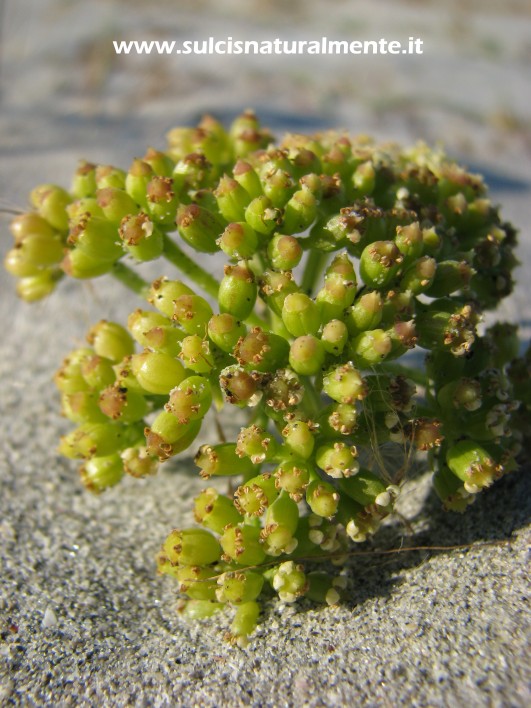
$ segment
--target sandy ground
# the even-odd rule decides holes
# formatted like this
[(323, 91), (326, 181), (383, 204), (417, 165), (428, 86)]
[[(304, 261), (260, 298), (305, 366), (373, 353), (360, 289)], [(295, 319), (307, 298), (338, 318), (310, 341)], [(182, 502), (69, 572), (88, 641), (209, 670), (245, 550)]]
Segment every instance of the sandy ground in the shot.
[[(339, 705), (526, 706), (531, 702), (528, 642), (529, 475), (522, 471), (501, 482), (462, 517), (443, 513), (422, 479), (405, 495), (404, 512), (412, 521), (414, 536), (404, 538), (399, 523), (384, 529), (378, 546), (460, 544), (507, 541), (463, 551), (417, 553), (351, 560), (351, 601), (329, 610), (304, 603), (293, 607), (270, 601), (251, 649), (242, 653), (220, 640), (227, 623), (189, 625), (177, 618), (175, 586), (154, 576), (153, 556), (168, 529), (190, 521), (188, 507), (200, 484), (187, 456), (148, 482), (129, 480), (100, 499), (83, 493), (72, 465), (54, 453), (57, 437), (68, 428), (60, 417), (50, 374), (91, 323), (102, 316), (124, 318), (131, 307), (104, 278), (96, 289), (66, 283), (52, 299), (29, 308), (15, 299), (12, 279), (2, 275), (0, 308), (3, 330), (0, 346), (2, 420), (0, 522), (0, 705), (329, 706)], [(531, 266), (531, 122), (531, 17), (524, 2), (317, 2), (208, 2), (158, 3), (49, 0), (6, 0), (1, 8), (0, 205), (24, 207), (27, 192), (37, 183), (52, 180), (66, 185), (79, 157), (125, 165), (148, 144), (163, 145), (163, 133), (173, 124), (191, 121), (206, 109), (225, 119), (252, 105), (275, 130), (309, 130), (332, 125), (402, 141), (442, 141), (453, 155), (485, 173), (495, 199), (521, 231), (519, 284), (500, 316), (522, 323), (522, 340), (528, 339), (531, 327), (530, 287), (525, 273)], [(406, 38), (412, 34), (424, 39), (425, 54), (420, 57), (221, 58), (115, 57), (111, 39), (200, 38), (208, 36), (252, 38)], [(4, 227), (0, 241), (4, 253), (10, 237)]]

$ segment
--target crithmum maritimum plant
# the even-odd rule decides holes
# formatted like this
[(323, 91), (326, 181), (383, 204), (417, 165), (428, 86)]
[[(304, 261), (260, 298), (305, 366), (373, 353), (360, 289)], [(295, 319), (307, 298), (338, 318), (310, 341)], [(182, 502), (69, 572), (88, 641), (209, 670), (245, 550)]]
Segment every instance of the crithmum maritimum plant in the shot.
[[(243, 646), (257, 624), (260, 593), (271, 587), (285, 603), (303, 596), (333, 605), (345, 594), (346, 576), (339, 570), (351, 544), (366, 541), (392, 511), (416, 453), (426, 451), (435, 489), (447, 509), (462, 511), (501, 476), (517, 468), (516, 458), (529, 433), (531, 350), (520, 356), (516, 325), (501, 323), (484, 328), (481, 316), (511, 292), (516, 233), (489, 200), (484, 181), (423, 144), (406, 149), (332, 131), (311, 136), (287, 134), (278, 145), (250, 111), (236, 118), (228, 130), (208, 116), (195, 128), (174, 128), (164, 152), (150, 148), (126, 170), (81, 161), (69, 190), (47, 183), (31, 192), (32, 210), (17, 216), (10, 225), (15, 242), (5, 259), (5, 269), (18, 278), (17, 293), (29, 302), (49, 295), (63, 277), (90, 279), (109, 273), (140, 296), (138, 306), (123, 324), (102, 320), (87, 333), (87, 345), (70, 352), (55, 377), (64, 413), (76, 426), (59, 444), (63, 455), (81, 461), (81, 481), (96, 493), (118, 483), (125, 473), (139, 478), (156, 473), (158, 465), (192, 446), (209, 408), (238, 407), (249, 414), (236, 439), (201, 446), (194, 458), (206, 486), (193, 502), (197, 527), (172, 530), (158, 555), (159, 571), (176, 578), (184, 598), (182, 612), (189, 617), (207, 617), (229, 604), (237, 607), (229, 638)], [(135, 270), (136, 262), (158, 259), (162, 276), (149, 285)], [(210, 254), (225, 255), (227, 262), (220, 283), (202, 265)], [(228, 494), (208, 484), (209, 477), (236, 477)], [(333, 558), (337, 575), (313, 568), (322, 558)], [(408, 354), (417, 348), (425, 354), (425, 367), (412, 364)], [(168, 263), (177, 268), (181, 279), (166, 273)], [(193, 259), (182, 241), (202, 256)]]

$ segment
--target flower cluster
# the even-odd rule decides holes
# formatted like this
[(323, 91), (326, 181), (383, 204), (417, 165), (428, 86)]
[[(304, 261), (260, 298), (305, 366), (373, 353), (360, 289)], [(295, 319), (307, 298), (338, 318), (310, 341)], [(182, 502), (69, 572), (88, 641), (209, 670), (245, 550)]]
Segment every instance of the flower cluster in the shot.
[[(54, 185), (39, 186), (30, 194), (34, 209), (13, 220), (14, 247), (4, 259), (7, 270), (19, 278), (18, 293), (28, 302), (49, 294), (62, 277), (91, 278), (110, 272), (150, 303), (130, 314), (126, 327), (102, 320), (88, 332), (87, 346), (73, 350), (55, 376), (64, 414), (78, 426), (61, 440), (61, 453), (82, 461), (81, 476), (88, 489), (98, 492), (117, 483), (125, 473), (140, 478), (154, 473), (158, 465), (191, 446), (210, 407), (234, 406), (250, 413), (236, 440), (203, 445), (194, 457), (202, 478), (237, 477), (228, 494), (208, 485), (193, 502), (198, 527), (171, 531), (158, 557), (159, 571), (176, 578), (187, 601), (181, 609), (189, 617), (207, 617), (228, 603), (237, 608), (229, 637), (242, 646), (256, 626), (263, 587), (271, 587), (285, 603), (304, 596), (334, 605), (347, 587), (345, 574), (311, 569), (325, 557), (340, 567), (352, 542), (364, 542), (392, 511), (414, 455), (424, 451), (434, 473), (433, 484), (446, 508), (461, 511), (485, 488), (516, 467), (516, 458), (529, 432), (531, 350), (520, 356), (516, 326), (501, 323), (482, 330), (482, 314), (511, 292), (516, 232), (491, 203), (482, 180), (423, 144), (407, 150), (333, 132), (309, 136), (289, 134), (277, 146), (250, 111), (236, 118), (228, 131), (208, 116), (195, 128), (173, 128), (166, 151), (150, 149), (127, 170), (81, 162), (69, 191)], [(126, 263), (160, 258), (178, 266), (186, 282), (162, 276), (149, 286)], [(219, 283), (181, 248), (173, 232), (197, 253), (226, 255), (224, 276)], [(419, 347), (427, 355), (424, 371), (411, 364), (410, 351)]]

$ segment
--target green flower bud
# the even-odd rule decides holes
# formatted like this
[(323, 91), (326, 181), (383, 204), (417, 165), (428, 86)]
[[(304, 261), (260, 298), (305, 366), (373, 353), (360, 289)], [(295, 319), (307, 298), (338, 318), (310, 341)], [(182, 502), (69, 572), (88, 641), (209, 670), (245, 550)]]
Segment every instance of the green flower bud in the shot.
[(380, 329), (375, 329), (370, 331), (360, 333), (351, 340), (349, 344), (349, 353), (355, 365), (360, 368), (369, 368), (380, 363), (392, 352), (393, 342), (389, 334)]
[(138, 445), (134, 447), (127, 448), (120, 453), (122, 459), (124, 472), (135, 478), (143, 478), (156, 474), (158, 467), (158, 462), (157, 458), (149, 453), (145, 445)]
[(458, 303), (448, 303), (444, 300), (436, 300), (418, 313), (416, 320), (416, 328), (419, 339), (419, 345), (428, 349), (439, 349), (446, 348), (455, 356), (463, 356), (470, 351), (476, 336), (476, 326), (478, 318), (474, 308), (471, 304), (466, 304), (460, 307)]
[(309, 485), (306, 491), (306, 501), (313, 513), (320, 517), (331, 518), (336, 514), (340, 496), (336, 489), (329, 483), (319, 480), (314, 480)]
[(101, 320), (89, 330), (86, 336), (86, 340), (93, 348), (96, 354), (113, 362), (117, 362), (134, 352), (134, 343), (132, 338), (125, 328), (114, 322), (110, 322), (106, 320)]
[(258, 517), (263, 515), (270, 504), (272, 504), (278, 496), (278, 491), (275, 484), (275, 478), (269, 473), (264, 473), (250, 479), (245, 483), (237, 488), (234, 495), (234, 505), (240, 514), (250, 517), (254, 516)]
[(314, 438), (315, 426), (302, 420), (295, 419), (289, 421), (282, 431), (282, 435), (284, 439), (283, 450), (287, 451), (291, 454), (301, 459), (309, 459), (313, 451), (315, 440)]
[(103, 210), (99, 205), (96, 197), (86, 197), (70, 203), (66, 208), (70, 226), (71, 226), (87, 215), (104, 219), (105, 217)]
[(201, 420), (207, 413), (212, 403), (212, 393), (210, 384), (207, 378), (195, 375), (185, 379), (170, 392), (169, 400), (165, 408), (174, 415), (181, 424), (185, 425), (194, 420)]
[(279, 566), (274, 575), (272, 581), (272, 585), (283, 602), (292, 603), (305, 594), (308, 588), (308, 582), (302, 565), (297, 565), (292, 561), (286, 561)]
[(344, 322), (338, 319), (331, 319), (323, 328), (321, 338), (322, 343), (326, 352), (336, 357), (341, 355), (348, 340), (348, 329)]
[(64, 394), (61, 397), (61, 414), (76, 424), (91, 423), (103, 423), (108, 421), (107, 416), (103, 414), (98, 405), (98, 393), (87, 391), (78, 391), (74, 393)]
[(355, 368), (352, 362), (347, 362), (346, 364), (335, 367), (329, 370), (323, 377), (323, 391), (334, 400), (340, 403), (352, 404), (357, 400), (362, 400), (365, 396), (367, 392), (367, 387), (357, 368)]
[(252, 257), (258, 247), (258, 237), (252, 228), (244, 221), (229, 223), (216, 243), (224, 253), (231, 258), (246, 259)]
[[(241, 648), (245, 648), (249, 642), (248, 637), (255, 629), (258, 623), (258, 619), (260, 612), (260, 608), (257, 602), (253, 601), (245, 602), (238, 606), (235, 616), (231, 625), (231, 632), (229, 638), (231, 642), (236, 644)], [(242, 150), (242, 146), (239, 144), (239, 150)]]
[(265, 173), (261, 178), (262, 186), (265, 195), (271, 202), (274, 208), (283, 208), (292, 197), (295, 191), (295, 183), (291, 175), (285, 170), (273, 168)]
[(111, 187), (121, 189), (125, 188), (126, 173), (119, 168), (109, 165), (97, 165), (95, 171), (96, 185), (97, 189), (103, 189), (107, 187)]
[(377, 328), (382, 319), (383, 307), (383, 301), (379, 292), (375, 291), (371, 291), (360, 296), (348, 310), (345, 321), (348, 329), (351, 335)]
[(211, 372), (215, 364), (215, 360), (208, 342), (197, 335), (191, 335), (186, 337), (182, 341), (182, 348), (179, 356), (182, 360), (185, 366), (198, 374), (207, 374)]
[(257, 295), (257, 287), (253, 273), (247, 266), (244, 261), (241, 261), (235, 266), (226, 265), (224, 269), (225, 274), (220, 284), (218, 295), (218, 300), (221, 312), (227, 312), (233, 315), (240, 320), (244, 320), (252, 313)]
[(242, 114), (237, 117), (232, 123), (229, 130), (229, 135), (232, 143), (233, 149), (237, 157), (244, 157), (249, 153), (261, 148), (265, 148), (272, 140), (272, 134), (266, 129), (262, 128), (258, 119), (252, 110), (245, 110)]
[(244, 218), (248, 225), (256, 232), (263, 235), (268, 236), (274, 232), (277, 227), (281, 225), (283, 220), (283, 213), (281, 209), (275, 207), (272, 202), (267, 196), (263, 195), (255, 198), (249, 203), (245, 211)]
[(35, 275), (24, 277), (19, 280), (16, 287), (18, 297), (27, 302), (34, 302), (43, 299), (52, 293), (56, 285), (59, 278), (58, 274), (53, 271), (45, 270)]
[(148, 209), (147, 186), (151, 180), (155, 175), (151, 166), (145, 161), (135, 158), (132, 163), (126, 176), (124, 186), (126, 191), (136, 204), (140, 205), (144, 209)]
[(233, 177), (245, 190), (248, 194), (251, 200), (262, 195), (263, 193), (261, 183), (258, 175), (250, 163), (243, 160), (238, 160), (235, 164), (233, 170)]
[(201, 492), (194, 500), (194, 517), (196, 521), (215, 533), (222, 534), (224, 529), (228, 525), (234, 526), (242, 521), (242, 517), (235, 507), (231, 499), (219, 493), (216, 489), (209, 487)]
[(159, 151), (152, 147), (148, 147), (145, 154), (142, 159), (145, 162), (151, 166), (155, 174), (166, 177), (171, 176), (174, 168), (174, 162), (166, 153)]
[(216, 197), (219, 210), (223, 217), (229, 222), (240, 222), (244, 220), (246, 208), (251, 200), (250, 196), (246, 190), (234, 179), (225, 174), (219, 181), (217, 187), (214, 191)]
[(320, 316), (317, 305), (308, 296), (303, 293), (294, 293), (287, 295), (284, 301), (282, 311), (282, 319), (286, 327), (291, 334), (296, 337), (300, 337), (304, 335), (314, 335), (318, 332), (321, 322)]
[(260, 327), (254, 327), (246, 336), (241, 338), (234, 349), (233, 355), (241, 366), (246, 366), (254, 370), (263, 372), (274, 371), (286, 364), (289, 352), (289, 344), (284, 338), (274, 334), (265, 332)]
[(441, 421), (436, 419), (418, 418), (409, 422), (405, 429), (405, 433), (417, 449), (425, 451), (441, 446), (444, 436), (441, 431), (442, 425)]
[(404, 258), (404, 265), (407, 267), (411, 265), (422, 256), (424, 249), (423, 233), (418, 222), (416, 221), (406, 225), (400, 225), (396, 227), (396, 232), (395, 243)]
[(106, 219), (114, 223), (119, 223), (125, 216), (136, 214), (139, 210), (138, 205), (124, 190), (108, 187), (103, 189), (99, 189), (96, 194), (97, 204), (101, 209)]
[(124, 216), (120, 224), (119, 231), (119, 235), (125, 249), (136, 259), (140, 261), (146, 261), (158, 258), (163, 253), (163, 239), (162, 232), (158, 229), (144, 212), (138, 214)]
[(300, 336), (292, 342), (289, 355), (289, 362), (292, 369), (297, 373), (301, 375), (311, 376), (320, 372), (324, 364), (325, 356), (325, 349), (321, 341), (311, 334), (304, 336)]
[[(386, 509), (374, 504), (371, 506), (364, 508), (362, 504), (350, 498), (345, 494), (341, 494), (340, 502), (338, 508), (337, 517), (344, 526), (347, 536), (353, 541), (357, 543), (361, 543), (365, 541), (379, 529), (382, 519), (389, 513)], [(350, 479), (342, 481), (341, 485), (358, 479), (354, 477)], [(387, 497), (382, 497), (383, 501)]]
[(4, 266), (5, 270), (15, 277), (19, 278), (39, 276), (42, 272), (41, 268), (27, 260), (21, 248), (13, 248), (8, 251), (4, 259)]
[(129, 315), (128, 320), (128, 328), (134, 338), (141, 346), (170, 354), (176, 355), (181, 352), (181, 343), (184, 338), (183, 333), (174, 326), (168, 318), (157, 312), (138, 309)]
[(357, 199), (358, 198), (372, 194), (376, 181), (376, 175), (373, 163), (369, 160), (358, 165), (354, 171), (351, 179), (354, 189), (354, 193)]
[(243, 407), (248, 406), (253, 407), (259, 402), (262, 396), (262, 391), (263, 375), (256, 371), (249, 372), (237, 365), (233, 365), (225, 368), (220, 372), (219, 382), (226, 399), (229, 403)]
[(172, 320), (178, 323), (187, 334), (204, 336), (208, 322), (212, 316), (212, 309), (206, 300), (200, 296), (193, 294), (182, 294), (174, 300)]
[(316, 222), (310, 232), (309, 242), (313, 248), (326, 252), (333, 251), (343, 247), (348, 246), (349, 242), (356, 243), (362, 238), (359, 229), (362, 219), (356, 211), (350, 207), (340, 209), (338, 214), (336, 214), (327, 220), (323, 219)]
[(176, 221), (180, 235), (194, 250), (209, 253), (215, 253), (218, 249), (217, 240), (223, 232), (226, 227), (226, 222), (213, 212), (196, 204), (183, 205), (178, 208)]
[(146, 400), (141, 394), (129, 390), (115, 383), (102, 391), (99, 397), (99, 407), (104, 414), (113, 420), (129, 423), (141, 420), (148, 412), (148, 405)]
[[(282, 229), (284, 233), (289, 234), (302, 233), (312, 225), (317, 216), (317, 208), (318, 204), (316, 196), (309, 190), (304, 188), (296, 191), (285, 205)], [(289, 269), (293, 266), (288, 266), (284, 268), (280, 267), (280, 269)]]
[(26, 236), (33, 234), (40, 234), (46, 236), (52, 237), (57, 233), (48, 222), (41, 216), (34, 212), (25, 212), (14, 217), (11, 221), (9, 227), (15, 241), (15, 245), (23, 241)]
[(80, 474), (82, 482), (86, 489), (94, 493), (100, 493), (108, 488), (116, 485), (121, 479), (124, 473), (122, 460), (118, 454), (108, 455), (110, 456), (94, 457), (86, 461), (80, 468)]
[(173, 317), (174, 311), (174, 303), (176, 299), (183, 295), (194, 295), (193, 290), (180, 281), (171, 281), (164, 277), (156, 280), (152, 283), (148, 300), (152, 304), (161, 312), (169, 318)]
[(464, 484), (464, 490), (470, 494), (476, 494), (490, 485), (503, 474), (504, 468), (484, 447), (472, 440), (462, 440), (448, 449), (446, 456), (446, 462), (449, 468)]
[(253, 472), (254, 467), (250, 460), (242, 457), (237, 454), (235, 443), (224, 443), (213, 446), (209, 445), (202, 445), (199, 450), (194, 459), (195, 464), (200, 468), (200, 476), (206, 479), (212, 476), (231, 476), (240, 474), (247, 475)]
[(113, 260), (102, 260), (97, 257), (88, 255), (80, 249), (76, 248), (67, 252), (60, 265), (63, 272), (70, 277), (78, 279), (91, 279), (106, 274), (112, 270), (113, 264)]
[(146, 188), (147, 202), (147, 210), (154, 221), (164, 226), (168, 227), (174, 224), (179, 203), (179, 197), (174, 191), (173, 181), (170, 177), (154, 176), (148, 183)]
[(154, 394), (164, 395), (169, 393), (185, 379), (186, 373), (184, 368), (180, 361), (168, 354), (161, 352), (156, 352), (145, 350), (142, 353), (133, 355), (131, 361), (131, 369), (136, 379), (144, 391)]
[(245, 337), (247, 331), (245, 325), (230, 313), (223, 313), (211, 317), (207, 325), (207, 333), (212, 342), (222, 350), (227, 353), (231, 353), (241, 337)]
[(260, 538), (262, 539), (265, 552), (269, 555), (273, 556), (277, 556), (284, 553), (289, 554), (293, 552), (297, 546), (297, 540), (294, 536), (299, 520), (299, 515), (297, 503), (286, 493), (282, 492), (272, 504), (267, 508), (264, 527), (260, 533)]
[(222, 574), (217, 580), (218, 587), (216, 591), (216, 597), (219, 602), (237, 604), (246, 603), (255, 599), (259, 596), (262, 589), (264, 580), (263, 575), (249, 571), (244, 572), (227, 572)]
[(268, 245), (267, 252), (269, 260), (273, 269), (282, 271), (294, 269), (299, 263), (303, 255), (303, 251), (298, 240), (294, 236), (277, 234), (271, 240)]
[(80, 391), (88, 391), (91, 387), (85, 379), (83, 375), (82, 368), (83, 363), (94, 355), (93, 350), (88, 348), (79, 348), (71, 352), (63, 361), (61, 366), (54, 376), (54, 381), (56, 386), (61, 393), (70, 394), (76, 393)]
[(75, 198), (91, 197), (96, 192), (95, 165), (84, 160), (80, 160), (72, 181), (71, 192)]
[(113, 384), (115, 380), (115, 374), (110, 360), (96, 354), (85, 357), (80, 363), (80, 368), (81, 374), (90, 388), (95, 390), (100, 391), (106, 387)]
[(331, 477), (336, 479), (353, 476), (359, 472), (358, 452), (356, 447), (348, 445), (343, 442), (328, 442), (317, 449), (315, 459), (318, 466)]
[(464, 409), (470, 412), (478, 410), (483, 405), (481, 383), (477, 380), (464, 377), (447, 384), (441, 388), (437, 395), (437, 401), (446, 414), (454, 417), (456, 409)]
[(260, 531), (258, 527), (246, 525), (239, 525), (226, 528), (220, 540), (223, 551), (223, 559), (227, 562), (234, 562), (243, 566), (249, 566), (260, 565), (265, 559), (265, 553), (259, 538)]
[(302, 401), (304, 394), (304, 389), (299, 379), (295, 373), (289, 369), (278, 369), (271, 379), (266, 379), (264, 387), (264, 398), (266, 406), (270, 409), (269, 416), (274, 412), (282, 415), (282, 419), (286, 410), (291, 409), (298, 405)]
[(116, 225), (103, 218), (90, 215), (86, 213), (71, 227), (67, 242), (78, 250), (82, 251), (86, 256), (95, 260), (108, 261), (117, 261), (123, 254), (123, 249), (119, 241)]
[(194, 600), (204, 602), (209, 601), (212, 603), (216, 598), (217, 582), (212, 577), (214, 573), (210, 567), (202, 567), (195, 565), (180, 565), (176, 567), (169, 566), (172, 571), (167, 573), (175, 576), (180, 583), (179, 591)]
[(316, 301), (320, 314), (321, 319), (326, 322), (332, 319), (343, 319), (345, 311), (354, 301), (356, 284), (355, 280), (345, 280), (341, 274), (337, 273), (332, 273), (326, 276), (324, 286), (316, 295)]
[(190, 191), (203, 189), (209, 186), (212, 176), (212, 165), (203, 154), (193, 152), (183, 156), (175, 165), (172, 176), (175, 193), (182, 195)]
[(164, 461), (184, 450), (188, 448), (197, 436), (201, 427), (201, 420), (193, 421), (185, 425), (181, 424), (174, 415), (166, 411), (162, 411), (157, 416), (150, 427), (146, 427), (144, 431), (146, 442), (146, 447), (149, 454), (155, 457), (158, 457), (160, 461)]
[(126, 426), (116, 423), (85, 423), (61, 438), (59, 450), (64, 456), (72, 459), (108, 456), (138, 441), (142, 437), (141, 428), (131, 425)]
[(351, 404), (343, 403), (337, 403), (325, 408), (319, 418), (320, 431), (325, 436), (337, 437), (338, 434), (343, 435), (351, 435), (357, 427), (358, 423), (357, 421), (358, 417), (356, 406)]
[(43, 184), (33, 189), (30, 194), (30, 199), (32, 204), (37, 210), (40, 216), (54, 228), (63, 232), (68, 229), (68, 217), (66, 212), (66, 208), (72, 199), (68, 193), (62, 188), (52, 184)]
[(475, 501), (476, 496), (466, 491), (462, 480), (455, 476), (445, 464), (436, 473), (433, 478), (433, 485), (446, 510), (462, 512), (472, 503)]
[(206, 600), (193, 599), (181, 603), (178, 607), (178, 611), (185, 620), (198, 620), (212, 617), (215, 614), (223, 608), (224, 604)]
[[(38, 269), (58, 264), (63, 257), (64, 245), (60, 235), (50, 235), (39, 233), (25, 235), (23, 240), (18, 242), (15, 249), (21, 261)], [(36, 275), (38, 271), (34, 271), (26, 275)]]
[(173, 530), (166, 539), (162, 547), (163, 551), (172, 565), (205, 566), (216, 562), (220, 559), (221, 553), (220, 545), (215, 537), (209, 531), (202, 529), (187, 529), (183, 530)]
[(404, 259), (397, 246), (391, 241), (377, 241), (365, 247), (360, 258), (360, 275), (366, 285), (376, 288), (382, 288), (390, 284), (397, 274)]
[(260, 283), (260, 290), (262, 295), (270, 308), (276, 315), (281, 316), (285, 299), (290, 294), (299, 292), (299, 289), (293, 278), (291, 271), (279, 272), (269, 271), (265, 271), (262, 276)]
[(293, 500), (297, 502), (302, 499), (304, 491), (308, 485), (310, 478), (310, 473), (306, 461), (302, 460), (299, 461), (287, 460), (280, 463), (274, 473), (275, 480), (275, 485), (278, 490), (283, 490), (288, 493)]
[(437, 265), (436, 260), (428, 256), (424, 256), (412, 264), (405, 272), (400, 282), (400, 289), (411, 291), (414, 295), (418, 295), (429, 290), (433, 284), (436, 273)]
[(237, 437), (236, 450), (236, 454), (240, 457), (248, 457), (255, 466), (266, 461), (271, 461), (277, 453), (278, 449), (278, 445), (275, 439), (264, 430), (256, 425), (252, 425), (248, 427), (242, 427)]

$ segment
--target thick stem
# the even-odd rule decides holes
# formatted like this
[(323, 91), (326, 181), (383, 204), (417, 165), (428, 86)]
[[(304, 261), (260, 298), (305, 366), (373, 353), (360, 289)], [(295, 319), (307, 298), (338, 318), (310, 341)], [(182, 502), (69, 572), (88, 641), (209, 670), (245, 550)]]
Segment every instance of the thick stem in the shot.
[(113, 276), (129, 289), (145, 299), (149, 296), (150, 284), (130, 268), (118, 260), (113, 266), (111, 273)]
[(178, 268), (180, 271), (201, 288), (207, 294), (216, 299), (218, 295), (219, 284), (215, 278), (184, 253), (175, 242), (165, 235), (164, 238), (164, 254), (165, 258)]
[(302, 291), (311, 297), (313, 293), (316, 283), (319, 278), (328, 258), (328, 254), (316, 249), (314, 249), (309, 252), (302, 277), (301, 286)]
[(303, 405), (308, 413), (312, 418), (316, 418), (323, 406), (321, 398), (319, 394), (314, 387), (310, 377), (301, 377), (304, 388), (304, 392)]

